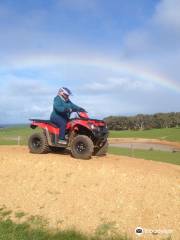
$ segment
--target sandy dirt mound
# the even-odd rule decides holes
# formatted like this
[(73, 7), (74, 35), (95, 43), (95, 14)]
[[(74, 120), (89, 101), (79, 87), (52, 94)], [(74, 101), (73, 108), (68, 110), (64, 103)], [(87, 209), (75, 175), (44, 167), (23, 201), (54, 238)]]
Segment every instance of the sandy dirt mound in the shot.
[[(10, 209), (14, 211), (23, 211), (32, 215), (40, 215), (48, 219), (52, 227), (65, 228), (70, 226), (74, 226), (78, 229), (87, 232), (95, 231), (97, 227), (104, 223), (110, 223), (118, 231), (127, 234), (135, 239), (134, 231), (137, 226), (141, 226), (146, 229), (151, 229), (155, 230), (160, 229), (173, 230), (173, 239), (180, 240), (180, 167), (175, 165), (168, 164), (121, 156), (108, 155), (100, 158), (94, 157), (90, 160), (79, 160), (71, 158), (69, 155), (53, 154), (39, 155), (29, 154), (27, 147), (0, 146), (0, 205), (4, 204)], [(140, 239), (149, 239), (148, 234)], [(158, 239), (159, 235), (154, 238), (150, 237), (150, 239)], [(166, 235), (160, 235), (160, 237), (166, 237)]]

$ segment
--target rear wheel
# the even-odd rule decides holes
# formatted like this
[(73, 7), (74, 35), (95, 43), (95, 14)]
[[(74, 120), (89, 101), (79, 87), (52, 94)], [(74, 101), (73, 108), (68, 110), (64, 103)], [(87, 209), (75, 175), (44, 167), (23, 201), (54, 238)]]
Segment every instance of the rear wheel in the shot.
[(50, 149), (49, 148), (46, 136), (44, 133), (35, 133), (29, 137), (28, 144), (29, 149), (31, 153), (40, 154), (46, 153), (49, 152)]
[(108, 148), (108, 141), (107, 141), (100, 147), (98, 147), (94, 149), (94, 155), (97, 156), (102, 156), (107, 154)]
[(72, 140), (71, 147), (71, 152), (73, 157), (80, 159), (90, 159), (92, 155), (94, 149), (94, 145), (92, 141), (88, 136), (82, 135), (78, 135)]

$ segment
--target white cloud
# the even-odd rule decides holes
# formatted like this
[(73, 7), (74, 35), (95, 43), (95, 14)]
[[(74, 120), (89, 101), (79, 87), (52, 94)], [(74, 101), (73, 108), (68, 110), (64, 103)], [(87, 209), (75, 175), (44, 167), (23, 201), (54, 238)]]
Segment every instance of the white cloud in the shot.
[(40, 97), (44, 96), (48, 96), (52, 94), (54, 90), (49, 88), (51, 87), (45, 86), (44, 82), (42, 85), (41, 81), (36, 80), (32, 79), (19, 79), (17, 80), (12, 82), (9, 90), (11, 94), (17, 95), (19, 94), (24, 97), (27, 96), (35, 97), (36, 96)]
[(154, 22), (162, 27), (167, 28), (171, 31), (173, 31), (174, 30), (179, 32), (180, 30), (180, 1), (178, 0), (162, 0), (157, 7), (156, 12), (154, 18)]
[(116, 93), (116, 94), (122, 92), (120, 91), (130, 92), (138, 90), (136, 91), (151, 91), (155, 89), (155, 84), (149, 81), (142, 81), (137, 79), (133, 79), (125, 77), (111, 77), (106, 80), (100, 81), (90, 82), (89, 84), (85, 84), (79, 88), (79, 91), (93, 94), (100, 94), (109, 93), (109, 95)]
[(180, 74), (180, 70), (178, 64), (180, 61), (180, 0), (162, 0), (157, 6), (155, 12), (149, 21), (145, 23), (143, 27), (134, 30), (128, 33), (125, 37), (124, 42), (124, 46), (122, 50), (124, 58), (132, 63), (137, 64), (141, 66), (141, 68), (149, 68), (150, 70), (163, 75), (175, 82), (180, 85), (179, 78)]
[(31, 79), (20, 77), (15, 76), (12, 74), (4, 74), (1, 78), (2, 82), (3, 82), (2, 86), (0, 90), (0, 123), (6, 123), (27, 122), (29, 118), (35, 117), (40, 118), (49, 118), (52, 109), (52, 105), (53, 97), (57, 89), (54, 87), (44, 82), (40, 79)]

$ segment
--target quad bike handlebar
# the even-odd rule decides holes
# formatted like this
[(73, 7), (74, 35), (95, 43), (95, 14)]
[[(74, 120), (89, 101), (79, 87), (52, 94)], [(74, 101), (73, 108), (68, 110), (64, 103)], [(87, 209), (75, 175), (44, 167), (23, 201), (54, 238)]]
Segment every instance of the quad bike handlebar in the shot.
[(86, 110), (82, 108), (78, 110), (76, 109), (72, 109), (74, 108), (70, 109), (65, 109), (65, 111), (71, 113), (69, 114), (76, 113), (79, 118), (89, 118), (89, 117)]
[(81, 108), (79, 110), (75, 109), (71, 108), (73, 109), (69, 109), (70, 112), (87, 112), (85, 109)]
[(81, 109), (85, 111), (79, 111), (75, 110), (73, 111), (72, 109), (71, 113), (75, 112), (76, 114), (77, 112), (78, 117), (81, 118), (89, 118), (88, 114), (86, 113), (88, 112), (83, 109)]
[(89, 118), (88, 114), (86, 113), (88, 112), (78, 112), (79, 117), (82, 118)]

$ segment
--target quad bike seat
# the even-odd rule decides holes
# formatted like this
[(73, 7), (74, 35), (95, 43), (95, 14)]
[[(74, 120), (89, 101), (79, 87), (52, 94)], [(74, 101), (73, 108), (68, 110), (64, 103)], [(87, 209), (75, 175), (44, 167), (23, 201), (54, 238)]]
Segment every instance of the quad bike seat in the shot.
[(57, 128), (59, 127), (53, 123), (49, 120), (35, 119), (31, 119), (29, 120), (41, 123), (45, 123), (49, 124), (54, 127)]

